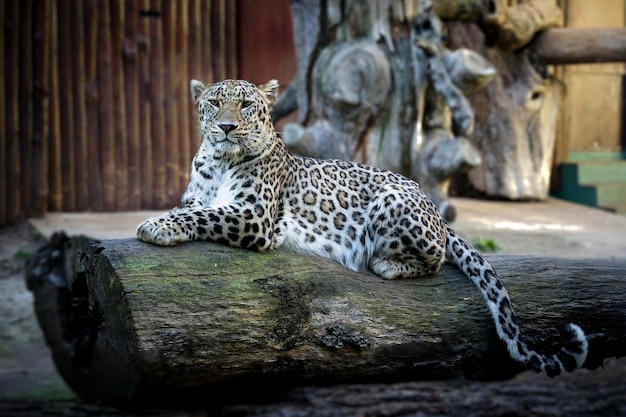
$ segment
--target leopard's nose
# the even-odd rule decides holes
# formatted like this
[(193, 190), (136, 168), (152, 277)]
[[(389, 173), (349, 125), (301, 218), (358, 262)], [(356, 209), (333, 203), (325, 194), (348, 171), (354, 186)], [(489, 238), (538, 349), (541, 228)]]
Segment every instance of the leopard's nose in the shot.
[(225, 133), (226, 134), (236, 129), (237, 127), (238, 126), (234, 124), (222, 123), (218, 125)]

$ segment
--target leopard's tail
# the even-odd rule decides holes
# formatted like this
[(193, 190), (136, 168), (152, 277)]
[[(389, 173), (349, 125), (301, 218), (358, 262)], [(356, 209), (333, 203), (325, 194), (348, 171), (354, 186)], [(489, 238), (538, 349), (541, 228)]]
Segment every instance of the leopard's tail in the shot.
[(470, 244), (455, 233), (449, 226), (447, 232), (447, 245), (446, 256), (448, 260), (457, 265), (479, 289), (488, 306), (494, 321), (499, 338), (506, 343), (510, 356), (514, 359), (539, 372), (544, 372), (550, 376), (555, 376), (564, 371), (570, 372), (584, 364), (588, 351), (588, 341), (582, 329), (574, 324), (568, 324), (561, 333), (562, 344), (560, 350), (554, 354), (543, 354), (530, 349), (524, 341), (515, 316), (509, 296), (501, 281), (492, 267)]

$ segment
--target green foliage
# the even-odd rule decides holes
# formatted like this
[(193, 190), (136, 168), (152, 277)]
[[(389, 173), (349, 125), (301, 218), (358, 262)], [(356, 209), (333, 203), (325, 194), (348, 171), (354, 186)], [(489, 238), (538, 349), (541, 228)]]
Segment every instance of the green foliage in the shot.
[(473, 245), (479, 250), (483, 252), (495, 252), (501, 249), (500, 245), (492, 239), (480, 236), (474, 240)]
[(20, 249), (14, 256), (16, 260), (23, 262), (27, 261), (30, 257), (34, 255), (35, 252), (30, 250)]

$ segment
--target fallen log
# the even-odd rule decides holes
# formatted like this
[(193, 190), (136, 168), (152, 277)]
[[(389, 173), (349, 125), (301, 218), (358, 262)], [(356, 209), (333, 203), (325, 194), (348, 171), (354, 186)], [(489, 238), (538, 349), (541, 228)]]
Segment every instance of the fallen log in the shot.
[(525, 374), (511, 381), (419, 381), (388, 384), (351, 384), (328, 387), (299, 387), (287, 393), (279, 402), (270, 404), (240, 404), (221, 407), (220, 417), (282, 417), (427, 416), (467, 417), (472, 416), (546, 417), (563, 416), (589, 417), (626, 415), (626, 385), (623, 360), (611, 360), (608, 365), (610, 369), (594, 372), (582, 372), (580, 377), (576, 374), (568, 375), (560, 380), (540, 379), (533, 375)]
[[(35, 297), (35, 310), (58, 369), (67, 382), (83, 400), (117, 404), (164, 404), (269, 401), (268, 393), (307, 384), (333, 384), (349, 382), (381, 382), (465, 377), (486, 380), (508, 378), (523, 370), (520, 364), (513, 362), (497, 338), (491, 319), (476, 289), (454, 268), (446, 265), (437, 276), (401, 281), (384, 281), (375, 276), (348, 271), (333, 262), (280, 251), (259, 254), (205, 242), (193, 242), (174, 247), (155, 247), (133, 239), (98, 241), (56, 234), (28, 263), (27, 282)], [(626, 261), (580, 261), (492, 255), (490, 259), (501, 274), (513, 298), (521, 325), (531, 346), (550, 351), (559, 326), (571, 321), (580, 325), (590, 337), (590, 352), (585, 367), (595, 369), (607, 358), (626, 353)]]

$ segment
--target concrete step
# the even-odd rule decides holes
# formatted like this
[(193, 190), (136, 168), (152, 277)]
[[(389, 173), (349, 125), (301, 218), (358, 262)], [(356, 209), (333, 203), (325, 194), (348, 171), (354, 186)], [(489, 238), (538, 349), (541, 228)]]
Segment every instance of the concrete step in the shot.
[(624, 152), (569, 152), (568, 158), (570, 162), (577, 162), (600, 161), (613, 161), (626, 160), (626, 151)]
[(621, 206), (626, 206), (626, 183), (611, 183), (609, 184), (589, 184), (563, 187), (561, 191), (554, 196), (556, 197), (586, 205), (594, 207), (600, 207), (609, 209)]
[(626, 182), (621, 183), (609, 183), (595, 184), (597, 202), (597, 206), (604, 207), (610, 207), (626, 205)]
[(593, 207), (601, 207), (618, 213), (623, 212), (622, 207), (626, 207), (626, 154), (622, 152), (580, 152), (569, 154), (570, 161), (561, 165), (561, 190), (554, 196)]
[(574, 162), (569, 162), (562, 164), (562, 176), (573, 179), (578, 184), (583, 185), (605, 183), (626, 183), (626, 160), (613, 160), (609, 161), (596, 161)]

